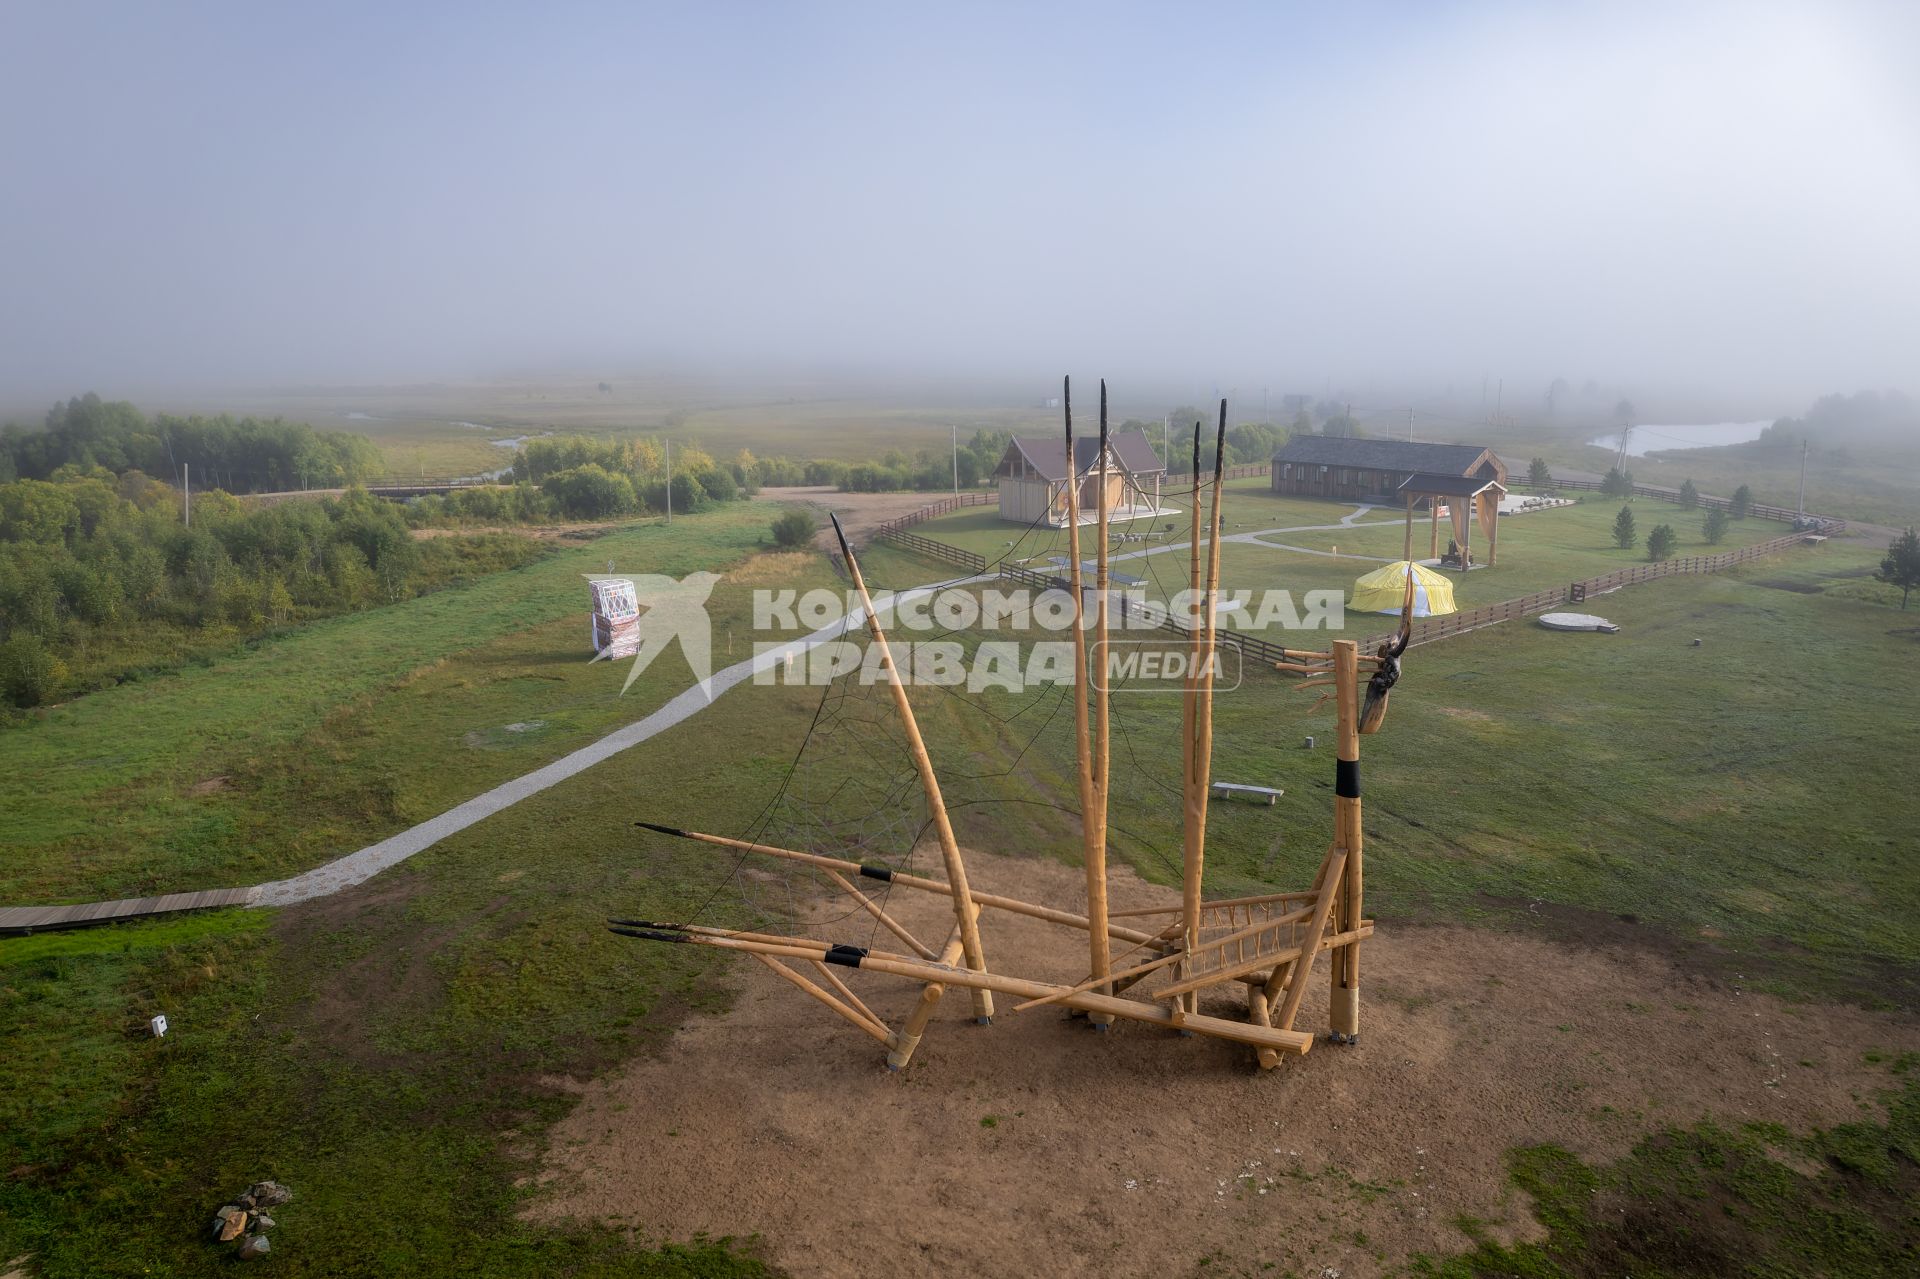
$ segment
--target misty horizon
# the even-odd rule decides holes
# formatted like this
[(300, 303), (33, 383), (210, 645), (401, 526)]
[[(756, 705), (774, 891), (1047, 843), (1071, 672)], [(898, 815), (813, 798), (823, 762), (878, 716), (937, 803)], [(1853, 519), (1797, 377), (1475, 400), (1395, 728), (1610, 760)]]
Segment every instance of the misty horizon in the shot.
[(0, 409), (82, 393), (165, 401), (204, 388), (479, 381), (530, 368), (752, 384), (926, 385), (1025, 402), (1072, 370), (1082, 386), (1104, 372), (1138, 405), (1235, 395), (1241, 417), (1289, 392), (1471, 405), (1497, 385), (1510, 412), (1538, 403), (1556, 376), (1687, 412), (1796, 413), (1823, 392), (1915, 386), (1920, 338), (1920, 95), (1900, 74), (1920, 21), (1892, 5), (1525, 8), (1495, 4), (1308, 12), (989, 8), (912, 15), (854, 8), (674, 13), (574, 7), (520, 16), (432, 6), (277, 14), (240, 7), (18, 11), (2, 20), (0, 159), (16, 197), (0, 215), (12, 251), (0, 338)]

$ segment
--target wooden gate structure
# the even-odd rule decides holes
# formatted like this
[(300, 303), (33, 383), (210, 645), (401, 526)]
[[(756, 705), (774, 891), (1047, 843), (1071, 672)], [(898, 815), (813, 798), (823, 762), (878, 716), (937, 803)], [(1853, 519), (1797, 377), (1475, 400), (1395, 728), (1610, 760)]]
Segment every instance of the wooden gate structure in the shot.
[[(1107, 905), (1108, 708), (1106, 483), (1101, 483), (1092, 629), (1103, 677), (1087, 680), (1087, 629), (1076, 518), (1067, 521), (1078, 669), (1074, 687), (1077, 778), (1087, 889), (1083, 911), (982, 892), (971, 883), (906, 690), (858, 564), (842, 533), (840, 543), (920, 781), (944, 864), (944, 880), (798, 850), (651, 823), (638, 824), (657, 833), (813, 867), (905, 948), (889, 950), (686, 923), (612, 919), (607, 926), (621, 936), (744, 951), (886, 1048), (890, 1069), (908, 1065), (946, 988), (967, 989), (977, 1021), (991, 1021), (996, 994), (1018, 999), (1014, 1012), (1054, 1004), (1086, 1015), (1097, 1027), (1124, 1019), (1246, 1044), (1264, 1069), (1312, 1048), (1314, 1035), (1295, 1027), (1315, 961), (1330, 953), (1330, 1040), (1351, 1043), (1359, 1033), (1360, 945), (1374, 930), (1363, 911), (1359, 754), (1362, 675), (1393, 659), (1360, 655), (1354, 641), (1335, 641), (1328, 651), (1286, 649), (1277, 669), (1329, 687), (1339, 710), (1335, 811), (1330, 847), (1306, 890), (1208, 900), (1201, 895), (1212, 747), (1213, 684), (1218, 657), (1214, 600), (1218, 590), (1226, 404), (1223, 399), (1216, 434), (1209, 514), (1203, 530), (1200, 425), (1195, 423), (1190, 578), (1195, 605), (1183, 702), (1183, 884), (1179, 904), (1115, 912)], [(979, 926), (983, 909), (1024, 916), (1085, 937), (1087, 978), (1071, 986), (994, 970)], [(944, 944), (932, 945), (905, 927), (861, 887), (862, 878), (948, 898), (954, 922)], [(852, 989), (836, 969), (890, 974), (920, 986), (920, 997), (897, 1027), (887, 1025)], [(1244, 986), (1246, 1020), (1200, 1013), (1200, 997), (1212, 988)], [(1064, 389), (1067, 456), (1073, 455), (1070, 383)], [(1099, 411), (1102, 445), (1107, 433), (1105, 382)]]

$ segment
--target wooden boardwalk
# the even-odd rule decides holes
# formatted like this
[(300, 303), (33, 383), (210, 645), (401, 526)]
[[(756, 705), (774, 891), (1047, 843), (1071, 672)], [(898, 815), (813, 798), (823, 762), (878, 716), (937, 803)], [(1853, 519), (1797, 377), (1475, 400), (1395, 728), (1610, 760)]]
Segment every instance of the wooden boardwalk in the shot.
[(261, 891), (254, 887), (171, 894), (134, 899), (49, 906), (0, 908), (0, 935), (22, 935), (35, 932), (82, 927), (174, 912), (251, 904)]

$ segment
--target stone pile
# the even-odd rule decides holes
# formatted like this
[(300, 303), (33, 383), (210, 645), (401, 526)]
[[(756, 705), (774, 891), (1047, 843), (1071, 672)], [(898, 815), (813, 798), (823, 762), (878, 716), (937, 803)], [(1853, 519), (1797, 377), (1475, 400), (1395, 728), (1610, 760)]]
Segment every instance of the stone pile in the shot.
[(269, 1180), (255, 1183), (243, 1193), (217, 1211), (212, 1226), (215, 1241), (221, 1243), (238, 1242), (236, 1253), (242, 1260), (265, 1256), (271, 1249), (265, 1232), (276, 1224), (267, 1211), (291, 1200), (292, 1192), (281, 1184)]

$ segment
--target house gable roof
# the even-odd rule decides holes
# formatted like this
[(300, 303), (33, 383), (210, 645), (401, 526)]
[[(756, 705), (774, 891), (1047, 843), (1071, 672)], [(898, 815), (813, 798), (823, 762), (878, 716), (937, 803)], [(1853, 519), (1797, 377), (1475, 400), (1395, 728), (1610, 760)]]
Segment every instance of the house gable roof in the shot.
[(1447, 475), (1465, 475), (1490, 454), (1488, 447), (1469, 444), (1421, 443), (1383, 439), (1297, 435), (1273, 455), (1273, 462), (1311, 464)]
[(1410, 494), (1461, 497), (1473, 496), (1489, 488), (1505, 493), (1508, 489), (1496, 479), (1464, 475), (1417, 473), (1410, 476), (1397, 487), (1399, 491)]
[[(997, 478), (1006, 474), (1009, 462), (1017, 451), (1041, 478), (1054, 483), (1066, 478), (1064, 439), (1060, 437), (1014, 437), (994, 474)], [(1163, 472), (1165, 468), (1144, 432), (1136, 429), (1110, 433), (1109, 442), (1117, 467), (1135, 475)], [(1081, 436), (1074, 440), (1076, 469), (1082, 475), (1097, 469), (1099, 457), (1098, 436)]]

